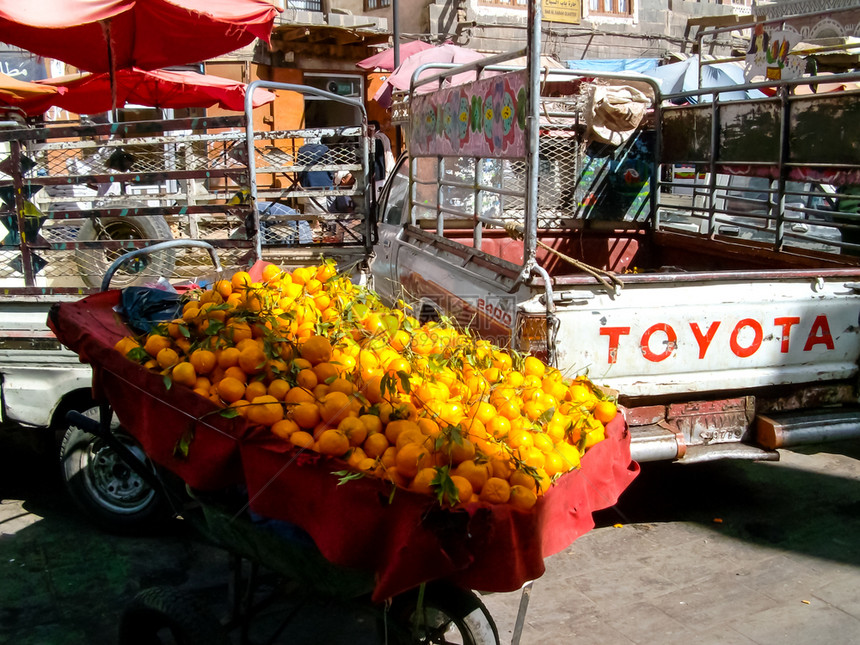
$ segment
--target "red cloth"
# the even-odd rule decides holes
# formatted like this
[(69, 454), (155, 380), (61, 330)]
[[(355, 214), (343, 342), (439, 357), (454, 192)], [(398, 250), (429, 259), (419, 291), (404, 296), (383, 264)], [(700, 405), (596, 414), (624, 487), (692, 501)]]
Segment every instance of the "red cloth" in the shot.
[(562, 550), (594, 526), (592, 512), (613, 505), (640, 470), (630, 458), (630, 434), (620, 413), (607, 427), (607, 438), (590, 449), (583, 458), (581, 469), (563, 475), (530, 512), (518, 511), (507, 505), (475, 503), (458, 510), (442, 510), (432, 497), (397, 488), (389, 504), (390, 485), (378, 479), (364, 478), (338, 485), (339, 478), (331, 473), (347, 469), (343, 462), (314, 453), (291, 450), (283, 441), (267, 437), (243, 440), (240, 445), (251, 509), (262, 515), (296, 524), (309, 533), (325, 557), (336, 564), (375, 571), (377, 580), (373, 599), (380, 601), (432, 579), (446, 578), (465, 587), (490, 592), (513, 591), (544, 573), (544, 558)]
[[(543, 559), (563, 549), (594, 526), (592, 512), (612, 505), (638, 473), (638, 465), (630, 459), (630, 434), (621, 414), (606, 427), (606, 439), (590, 449), (582, 459), (581, 469), (563, 475), (530, 512), (518, 511), (509, 506), (474, 503), (457, 510), (442, 510), (432, 497), (398, 489), (390, 498), (390, 484), (368, 477), (340, 484), (332, 472), (346, 469), (344, 462), (309, 452), (301, 452), (263, 430), (248, 433), (245, 421), (220, 417), (214, 404), (181, 385), (166, 389), (162, 377), (128, 360), (112, 348), (128, 331), (113, 309), (119, 302), (120, 291), (107, 291), (73, 302), (54, 306), (48, 322), (60, 341), (94, 366), (94, 390), (110, 402), (123, 425), (140, 441), (149, 457), (199, 490), (218, 490), (245, 481), (252, 510), (264, 516), (294, 523), (309, 533), (324, 556), (334, 564), (372, 571), (376, 577), (374, 599), (380, 601), (431, 580), (446, 578), (465, 587), (485, 591), (512, 591), (545, 572)], [(186, 459), (174, 455), (176, 443), (190, 427), (195, 431)]]
[[(112, 79), (109, 73), (67, 76), (42, 80), (34, 84), (36, 88), (44, 87), (46, 94), (31, 97), (25, 96), (10, 103), (21, 108), (31, 115), (37, 115), (54, 106), (79, 114), (93, 114), (111, 110), (113, 105), (112, 91), (116, 92), (117, 105), (133, 104), (165, 108), (209, 107), (215, 106), (234, 111), (243, 111), (247, 84), (225, 78), (188, 71), (159, 70), (147, 71), (136, 68), (118, 69)], [(275, 94), (258, 87), (253, 94), (252, 106), (257, 107), (275, 100)]]
[(5, 0), (0, 5), (0, 41), (23, 48), (40, 56), (59, 60), (90, 72), (107, 72), (111, 70), (109, 50), (113, 58), (113, 69), (136, 67), (150, 70), (175, 65), (196, 63), (233, 51), (251, 43), (256, 37), (269, 42), (274, 19), (280, 11), (266, 0), (40, 0), (36, 2)]
[[(147, 455), (156, 463), (175, 473), (195, 489), (211, 491), (231, 485), (244, 483), (237, 440), (245, 431), (246, 424), (242, 418), (227, 419), (218, 414), (219, 410), (215, 404), (182, 386), (167, 388), (161, 375), (147, 370), (122, 356), (113, 347), (119, 339), (131, 333), (114, 310), (120, 301), (120, 291), (113, 290), (95, 294), (76, 302), (56, 305), (52, 308), (48, 322), (58, 339), (94, 368), (94, 396), (111, 404), (120, 422), (141, 444)], [(177, 445), (190, 432), (193, 437), (186, 457), (176, 453)]]

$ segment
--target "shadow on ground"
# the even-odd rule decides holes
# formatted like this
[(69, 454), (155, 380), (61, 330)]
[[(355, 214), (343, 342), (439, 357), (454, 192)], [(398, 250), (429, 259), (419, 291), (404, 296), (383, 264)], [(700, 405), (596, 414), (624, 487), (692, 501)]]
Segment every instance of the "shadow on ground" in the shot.
[[(782, 451), (782, 459), (778, 462), (721, 461), (697, 464), (645, 463), (640, 474), (615, 506), (595, 515), (597, 526), (684, 521), (697, 523), (732, 538), (814, 557), (860, 566), (860, 527), (860, 442), (842, 442)], [(813, 455), (833, 466), (827, 472), (806, 470), (804, 457)]]

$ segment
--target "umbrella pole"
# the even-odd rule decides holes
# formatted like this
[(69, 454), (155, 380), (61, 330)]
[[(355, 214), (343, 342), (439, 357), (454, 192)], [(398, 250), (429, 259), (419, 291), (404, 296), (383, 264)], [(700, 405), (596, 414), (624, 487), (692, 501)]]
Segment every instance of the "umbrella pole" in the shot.
[(116, 71), (111, 36), (111, 22), (108, 20), (103, 23), (103, 27), (107, 45), (107, 51), (109, 75), (109, 80), (111, 91), (111, 122), (116, 123), (118, 119), (117, 103)]

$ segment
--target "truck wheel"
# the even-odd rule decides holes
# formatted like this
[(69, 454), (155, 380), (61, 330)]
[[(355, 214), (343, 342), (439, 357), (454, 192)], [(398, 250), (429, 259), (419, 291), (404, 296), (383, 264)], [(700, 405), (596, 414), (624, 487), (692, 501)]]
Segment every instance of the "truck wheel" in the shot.
[[(62, 440), (60, 451), (61, 473), (66, 488), (75, 504), (96, 524), (109, 532), (124, 534), (132, 533), (136, 534), (152, 532), (160, 527), (171, 515), (169, 505), (161, 493), (151, 487), (121, 459), (117, 453), (96, 436), (73, 425), (69, 425)], [(142, 450), (135, 440), (122, 429), (114, 417), (112, 429), (121, 442), (137, 456), (144, 457)], [(98, 419), (98, 408), (94, 407), (82, 412), (87, 416)]]
[(230, 645), (228, 634), (204, 604), (192, 596), (177, 590), (165, 587), (153, 587), (139, 592), (121, 616), (118, 641), (118, 645), (153, 645), (169, 643), (179, 645)]
[[(80, 229), (77, 236), (77, 241), (136, 240), (147, 240), (155, 242), (173, 239), (171, 228), (167, 221), (162, 216), (147, 216), (143, 217), (113, 217), (99, 218), (98, 223), (94, 220), (87, 220)], [(170, 276), (175, 264), (175, 251), (166, 251), (148, 256), (143, 256), (134, 260), (126, 267), (116, 273), (111, 284), (120, 287), (129, 285), (142, 273), (150, 277)], [(87, 286), (99, 287), (104, 276), (111, 263), (124, 252), (119, 250), (105, 249), (79, 248), (74, 252), (80, 275)]]
[(418, 591), (412, 591), (394, 598), (388, 612), (389, 635), (393, 637), (392, 641), (398, 645), (457, 643), (464, 645), (499, 645), (499, 638), (496, 626), (489, 612), (475, 593), (452, 585), (441, 583), (431, 583), (426, 586), (421, 612), (418, 608)]

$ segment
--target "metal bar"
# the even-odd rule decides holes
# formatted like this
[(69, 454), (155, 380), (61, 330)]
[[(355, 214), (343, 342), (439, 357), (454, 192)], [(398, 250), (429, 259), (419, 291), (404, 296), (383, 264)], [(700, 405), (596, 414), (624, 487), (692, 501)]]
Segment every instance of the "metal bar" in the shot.
[(18, 140), (23, 141), (37, 141), (52, 138), (69, 138), (113, 135), (118, 138), (128, 138), (130, 132), (138, 135), (143, 132), (162, 132), (176, 130), (205, 130), (218, 128), (243, 127), (243, 116), (227, 116), (225, 117), (199, 117), (162, 121), (141, 121), (88, 126), (74, 125), (55, 127), (23, 128), (16, 130), (6, 130), (0, 131), (0, 141)]
[(511, 645), (519, 645), (525, 622), (525, 617), (528, 607), (531, 592), (534, 581), (530, 580), (523, 585), (521, 595), (518, 611), (512, 636)]
[(481, 214), (481, 186), (483, 179), (483, 162), (479, 159), (475, 159), (476, 166), (474, 175), (475, 179), (473, 191), (473, 208), (475, 220), (475, 224), (473, 236), (473, 247), (482, 251), (483, 229)]
[(444, 159), (441, 155), (437, 157), (437, 177), (438, 183), (436, 201), (436, 233), (441, 236), (444, 235), (444, 226), (443, 209), (441, 205), (443, 202), (443, 187), (442, 179), (444, 176), (445, 168)]
[(525, 210), (525, 220), (522, 281), (528, 279), (536, 262), (536, 252), (539, 178), (540, 94), (539, 74), (542, 30), (542, 3), (538, 0), (530, 0), (528, 4), (528, 20), (530, 36), (527, 45), (527, 62), (528, 80), (526, 130), (527, 156), (527, 172)]
[[(780, 91), (780, 126), (777, 188), (776, 195), (777, 201), (775, 250), (779, 251), (783, 248), (785, 233), (785, 192), (787, 172), (786, 162), (790, 157), (790, 106), (787, 87), (783, 87)], [(771, 195), (767, 202), (772, 203)]]

